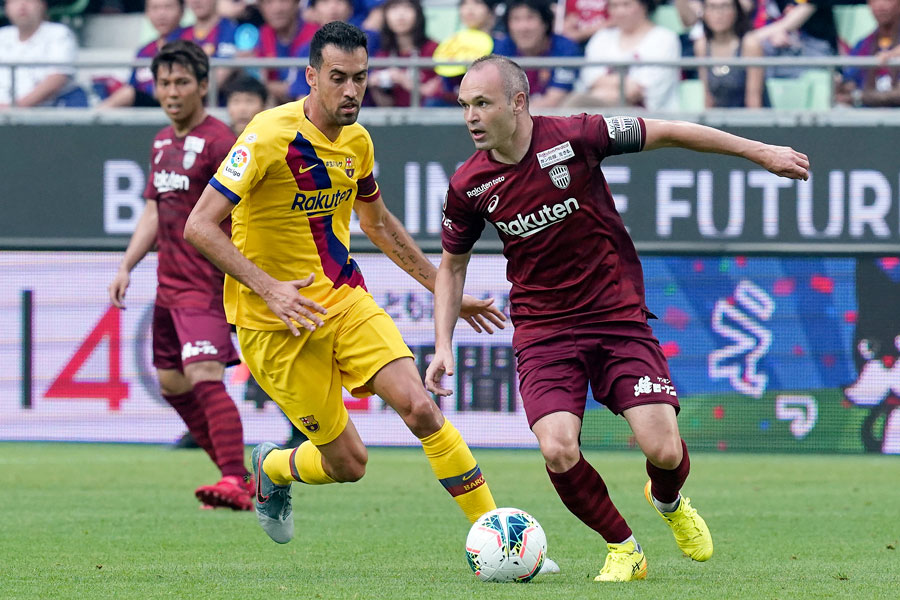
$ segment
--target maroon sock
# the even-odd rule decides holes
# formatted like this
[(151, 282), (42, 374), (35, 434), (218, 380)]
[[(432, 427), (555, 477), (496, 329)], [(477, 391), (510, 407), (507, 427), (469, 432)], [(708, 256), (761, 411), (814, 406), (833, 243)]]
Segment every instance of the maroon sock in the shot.
[(647, 459), (646, 464), (646, 469), (651, 481), (651, 492), (653, 497), (660, 502), (668, 504), (676, 501), (680, 491), (690, 471), (690, 461), (687, 447), (682, 438), (683, 457), (679, 466), (672, 470), (662, 469), (654, 465)]
[(214, 462), (216, 461), (214, 449), (209, 437), (206, 416), (201, 404), (196, 399), (192, 391), (177, 395), (169, 395), (163, 394), (164, 399), (175, 409), (186, 425), (190, 434), (196, 442), (210, 457)]
[(589, 527), (596, 531), (609, 543), (619, 543), (629, 538), (633, 533), (611, 500), (606, 485), (597, 471), (581, 455), (578, 463), (569, 471), (562, 473), (555, 473), (547, 469), (551, 481), (566, 507), (577, 517)]
[(227, 392), (223, 382), (219, 381), (203, 381), (193, 386), (194, 393), (205, 411), (210, 440), (215, 450), (216, 463), (224, 476), (235, 476), (242, 477), (247, 474), (244, 461), (244, 452), (243, 431), (239, 413), (233, 401)]

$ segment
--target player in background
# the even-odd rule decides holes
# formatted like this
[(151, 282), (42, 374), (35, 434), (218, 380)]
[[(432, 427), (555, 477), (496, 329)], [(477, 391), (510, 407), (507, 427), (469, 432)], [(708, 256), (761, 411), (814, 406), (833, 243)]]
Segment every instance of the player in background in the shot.
[[(356, 397), (377, 394), (395, 410), (421, 443), (435, 474), (471, 522), (496, 505), (468, 445), (425, 390), (411, 354), (394, 323), (366, 290), (363, 276), (349, 252), (351, 210), (356, 210), (362, 230), (384, 253), (431, 292), (436, 271), (395, 216), (386, 209), (373, 174), (374, 151), (369, 133), (356, 122), (367, 83), (368, 58), (365, 33), (345, 22), (331, 22), (314, 35), (305, 75), (312, 89), (308, 97), (261, 113), (251, 122), (202, 195), (186, 224), (185, 238), (228, 274), (225, 285), (226, 314), (237, 329), (244, 358), (257, 381), (297, 426), (305, 429), (310, 440), (293, 450), (279, 450), (269, 442), (255, 447), (251, 459), (257, 479), (256, 510), (262, 528), (276, 542), (287, 543), (294, 533), (290, 486), (295, 481), (313, 485), (356, 481), (364, 476), (368, 453), (343, 403), (342, 385)], [(504, 316), (490, 301), (465, 296), (460, 313), (477, 332), (503, 326)], [(232, 214), (234, 236), (230, 239), (218, 225)]]
[(507, 276), (512, 285), (510, 299), (520, 391), (529, 424), (537, 438), (551, 481), (568, 510), (606, 539), (609, 552), (596, 581), (626, 581), (646, 578), (646, 562), (641, 546), (614, 505), (602, 478), (580, 453), (580, 433), (589, 383), (597, 400), (626, 419), (647, 459), (645, 497), (672, 529), (679, 547), (695, 561), (709, 560), (714, 544), (704, 521), (680, 491), (690, 471), (690, 460), (675, 419), (679, 406), (665, 357), (646, 319), (654, 318), (645, 305), (642, 268), (633, 244), (617, 211), (599, 164), (606, 156), (672, 146), (744, 157), (781, 176), (805, 180), (808, 176), (808, 157), (790, 148), (767, 145), (696, 124), (629, 117), (606, 118), (585, 114), (568, 117), (534, 117), (529, 114), (529, 85), (523, 69), (508, 58), (492, 55), (473, 62), (462, 82), (458, 99), (477, 151), (452, 176), (445, 206), (442, 236), (443, 253), (435, 287), (436, 353), (426, 372), (426, 387), (437, 395), (450, 395), (441, 385), (441, 375), (454, 373), (452, 338), (471, 250), (488, 220), (497, 228), (508, 260)]
[[(223, 474), (218, 483), (199, 487), (194, 493), (205, 506), (224, 506), (239, 510), (251, 510), (253, 484), (244, 462), (243, 430), (239, 414), (223, 383), (224, 368), (239, 362), (223, 309), (223, 273), (183, 239), (184, 225), (201, 192), (235, 139), (227, 125), (207, 114), (203, 102), (207, 89), (210, 62), (201, 48), (190, 41), (178, 40), (165, 45), (151, 63), (156, 95), (171, 123), (154, 137), (150, 159), (151, 171), (145, 191), (146, 204), (116, 276), (108, 288), (111, 302), (122, 310), (132, 268), (156, 245), (158, 252), (158, 285), (152, 326), (153, 354), (163, 397), (180, 415), (196, 442), (204, 449)], [(226, 236), (230, 224), (223, 222), (221, 232)]]

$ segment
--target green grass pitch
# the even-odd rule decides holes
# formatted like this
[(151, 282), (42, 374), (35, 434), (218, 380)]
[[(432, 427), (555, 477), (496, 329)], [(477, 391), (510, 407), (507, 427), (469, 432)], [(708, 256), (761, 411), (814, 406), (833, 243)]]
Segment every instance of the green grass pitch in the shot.
[(313, 487), (294, 485), (295, 539), (284, 547), (271, 542), (258, 526), (253, 513), (199, 510), (192, 493), (195, 486), (215, 480), (214, 468), (200, 451), (178, 451), (156, 446), (0, 443), (0, 598), (135, 598), (234, 599), (428, 598), (641, 599), (746, 598), (900, 598), (900, 511), (898, 507), (899, 459), (879, 456), (813, 456), (696, 453), (686, 491), (709, 524), (717, 547), (713, 559), (701, 565), (681, 556), (667, 527), (646, 504), (641, 491), (646, 478), (641, 454), (634, 452), (589, 452), (587, 456), (604, 474), (613, 497), (645, 549), (650, 570), (647, 581), (624, 584), (593, 584), (606, 550), (601, 540), (566, 511), (549, 483), (537, 450), (507, 451), (477, 450), (476, 454), (499, 504), (519, 507), (536, 515), (548, 534), (549, 554), (559, 562), (564, 573), (521, 584), (480, 584), (469, 571), (463, 550), (468, 524), (434, 477), (418, 449), (372, 449), (366, 478), (354, 484)]

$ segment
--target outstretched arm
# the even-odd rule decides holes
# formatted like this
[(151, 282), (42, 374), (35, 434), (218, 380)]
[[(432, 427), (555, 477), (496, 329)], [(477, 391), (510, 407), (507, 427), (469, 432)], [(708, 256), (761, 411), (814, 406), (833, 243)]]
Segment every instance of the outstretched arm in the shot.
[(471, 252), (463, 255), (452, 254), (444, 250), (436, 278), (434, 308), (435, 336), (435, 354), (426, 371), (425, 380), (426, 389), (440, 396), (447, 396), (451, 394), (450, 390), (440, 386), (443, 375), (454, 375), (454, 360), (452, 350), (452, 338), (455, 322), (461, 305), (466, 274)]
[(208, 184), (188, 218), (183, 236), (222, 271), (230, 275), (262, 297), (271, 311), (284, 322), (295, 336), (300, 334), (294, 322), (307, 329), (314, 330), (324, 322), (315, 313), (327, 314), (323, 307), (301, 295), (298, 290), (311, 284), (314, 278), (312, 273), (303, 280), (285, 281), (276, 280), (244, 256), (220, 227), (221, 221), (227, 217), (234, 206), (228, 198)]
[(121, 310), (126, 308), (124, 301), (127, 290), (130, 284), (130, 273), (133, 269), (153, 247), (155, 243), (158, 229), (158, 208), (156, 200), (147, 200), (145, 206), (130, 240), (116, 275), (108, 288), (109, 297), (112, 304)]
[(787, 146), (776, 146), (738, 136), (713, 128), (688, 122), (645, 119), (646, 135), (643, 150), (651, 150), (667, 147), (678, 147), (696, 151), (737, 156), (747, 159), (782, 177), (807, 180), (809, 176), (809, 161), (807, 156)]
[[(434, 293), (437, 270), (427, 258), (400, 221), (387, 209), (381, 197), (371, 202), (358, 201), (355, 206), (362, 230), (376, 246), (401, 268), (432, 293)], [(476, 332), (494, 333), (491, 324), (502, 329), (506, 316), (493, 305), (494, 299), (479, 300), (465, 294), (456, 315), (465, 319)]]

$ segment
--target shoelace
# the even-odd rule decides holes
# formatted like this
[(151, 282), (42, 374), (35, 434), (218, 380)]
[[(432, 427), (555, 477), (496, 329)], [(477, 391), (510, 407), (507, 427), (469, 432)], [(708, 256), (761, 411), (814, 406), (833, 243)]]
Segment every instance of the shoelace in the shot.
[(690, 540), (702, 536), (701, 531), (696, 523), (697, 511), (689, 504), (690, 500), (684, 497), (683, 502), (685, 502), (683, 509), (683, 518), (673, 522), (676, 533), (685, 536)]
[(609, 572), (609, 568), (614, 564), (619, 564), (627, 568), (634, 570), (635, 568), (634, 561), (630, 558), (634, 552), (620, 551), (610, 551), (607, 555), (605, 563), (600, 573)]

